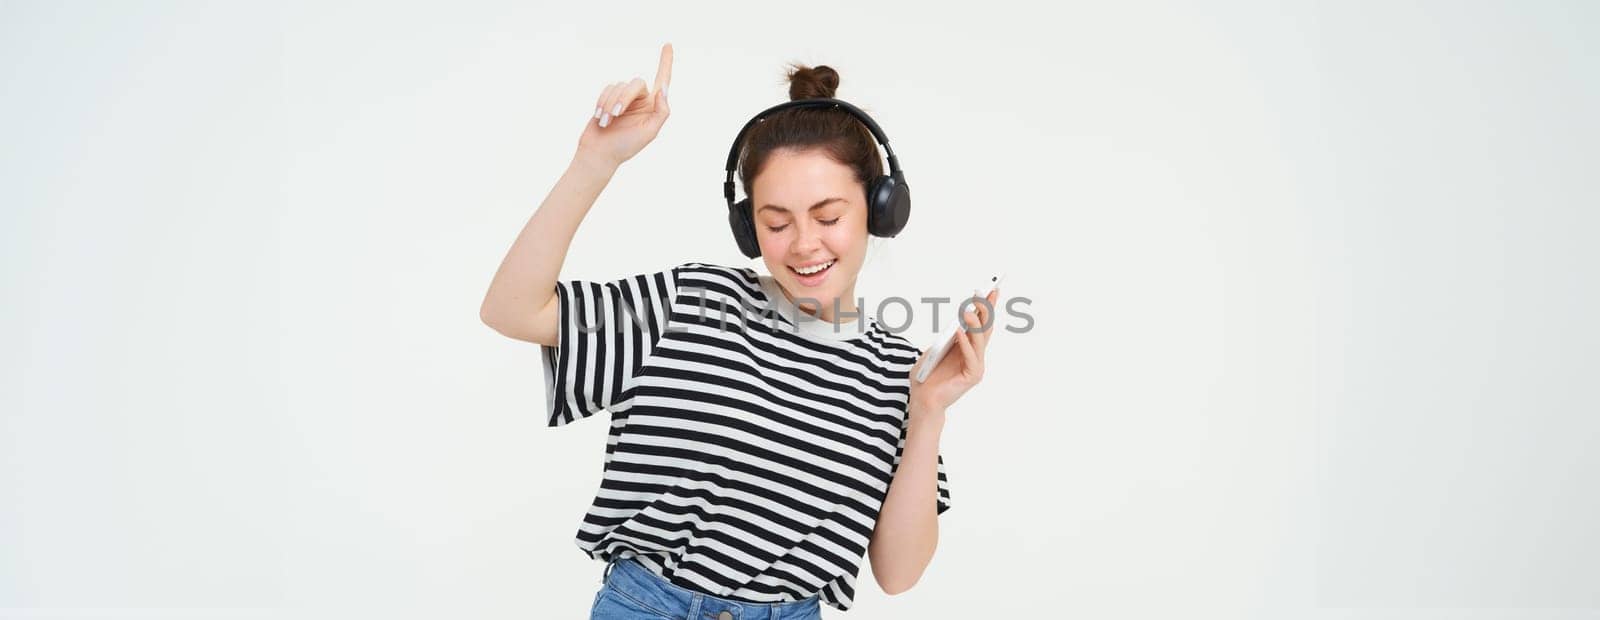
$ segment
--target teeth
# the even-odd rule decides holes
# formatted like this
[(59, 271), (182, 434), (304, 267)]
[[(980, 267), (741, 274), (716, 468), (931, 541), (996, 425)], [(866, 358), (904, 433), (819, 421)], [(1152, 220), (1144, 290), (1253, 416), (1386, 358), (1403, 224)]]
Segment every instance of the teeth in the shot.
[(806, 269), (794, 268), (795, 271), (803, 275), (810, 275), (821, 271), (832, 265), (836, 261), (828, 261), (828, 262), (811, 267)]

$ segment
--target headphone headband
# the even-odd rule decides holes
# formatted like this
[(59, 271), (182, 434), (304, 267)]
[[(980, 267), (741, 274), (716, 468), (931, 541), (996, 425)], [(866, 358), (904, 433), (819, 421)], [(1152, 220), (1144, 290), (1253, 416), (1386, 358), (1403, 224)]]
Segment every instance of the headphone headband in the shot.
[(897, 159), (884, 132), (870, 116), (852, 104), (835, 98), (811, 98), (784, 102), (770, 107), (751, 118), (741, 129), (734, 139), (725, 167), (726, 175), (724, 186), (725, 198), (731, 208), (735, 197), (734, 177), (743, 140), (750, 129), (767, 117), (777, 112), (793, 108), (836, 108), (845, 110), (863, 123), (885, 151), (889, 167), (889, 174), (898, 180), (903, 178)]

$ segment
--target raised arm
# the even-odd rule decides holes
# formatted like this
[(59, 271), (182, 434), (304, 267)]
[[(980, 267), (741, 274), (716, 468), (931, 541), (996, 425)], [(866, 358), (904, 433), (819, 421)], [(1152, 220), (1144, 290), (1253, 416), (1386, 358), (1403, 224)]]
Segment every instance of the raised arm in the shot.
[(573, 237), (592, 204), (620, 166), (653, 140), (669, 115), (666, 90), (670, 81), (673, 52), (670, 43), (663, 46), (652, 93), (641, 78), (607, 85), (597, 99), (594, 115), (586, 124), (576, 152), (567, 169), (519, 233), (496, 272), (480, 308), (480, 320), (498, 332), (512, 338), (553, 346), (558, 345), (556, 283)]

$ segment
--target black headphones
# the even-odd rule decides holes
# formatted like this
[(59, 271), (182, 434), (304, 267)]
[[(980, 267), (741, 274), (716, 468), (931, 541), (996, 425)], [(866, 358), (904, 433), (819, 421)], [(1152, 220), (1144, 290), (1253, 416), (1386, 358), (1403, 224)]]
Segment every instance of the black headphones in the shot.
[(855, 106), (844, 101), (831, 98), (812, 98), (785, 102), (766, 109), (748, 121), (736, 136), (728, 156), (724, 193), (729, 209), (729, 223), (741, 251), (750, 259), (761, 256), (749, 197), (734, 203), (734, 178), (743, 138), (754, 125), (773, 113), (792, 108), (838, 108), (852, 114), (866, 126), (886, 153), (890, 174), (880, 175), (868, 183), (866, 189), (869, 233), (874, 236), (892, 238), (900, 232), (908, 221), (910, 209), (909, 188), (886, 136), (873, 119)]

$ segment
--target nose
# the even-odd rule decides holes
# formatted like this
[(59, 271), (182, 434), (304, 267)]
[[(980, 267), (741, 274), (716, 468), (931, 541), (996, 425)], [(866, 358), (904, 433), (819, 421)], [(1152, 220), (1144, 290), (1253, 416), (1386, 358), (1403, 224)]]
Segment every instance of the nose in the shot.
[(809, 256), (814, 254), (816, 250), (821, 247), (821, 235), (820, 226), (813, 223), (808, 223), (799, 227), (797, 231), (797, 237), (794, 244), (794, 248), (797, 254), (804, 256)]

